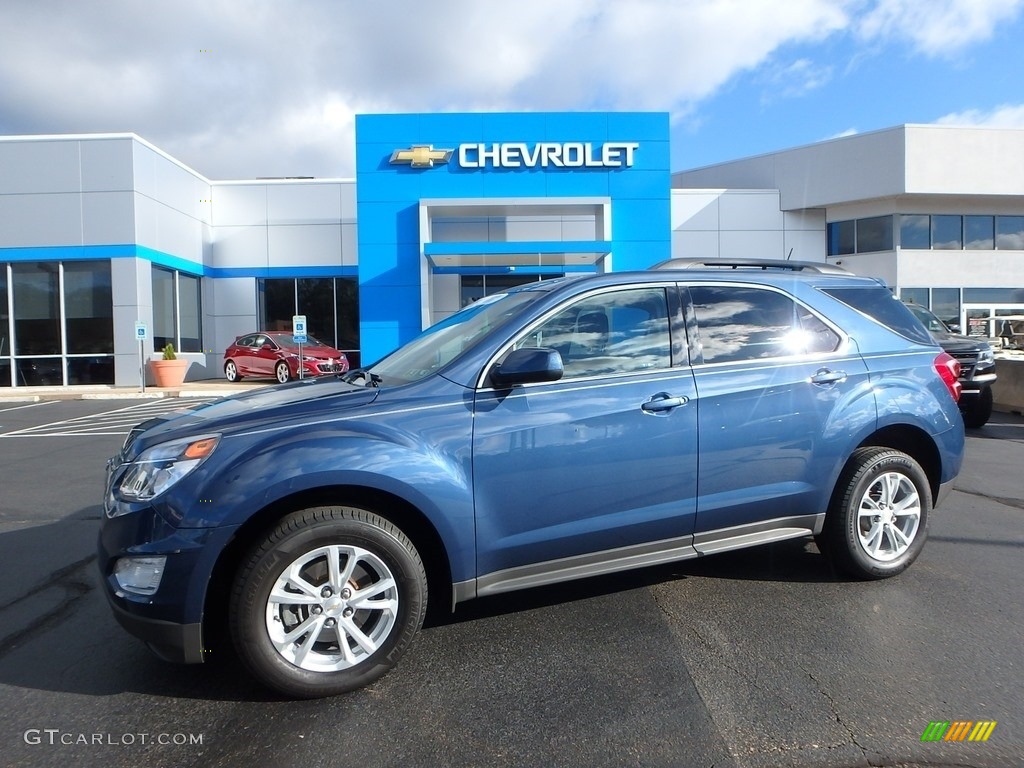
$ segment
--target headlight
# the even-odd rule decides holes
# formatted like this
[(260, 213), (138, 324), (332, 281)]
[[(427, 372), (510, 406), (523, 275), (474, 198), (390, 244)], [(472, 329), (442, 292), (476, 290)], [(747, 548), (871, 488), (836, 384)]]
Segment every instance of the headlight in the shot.
[(990, 348), (982, 350), (979, 354), (978, 359), (978, 364), (994, 364), (995, 360), (994, 355), (994, 351)]
[(127, 501), (146, 501), (166, 491), (195, 469), (212, 454), (220, 440), (220, 435), (208, 435), (160, 444), (146, 450), (132, 462), (120, 480), (118, 491)]

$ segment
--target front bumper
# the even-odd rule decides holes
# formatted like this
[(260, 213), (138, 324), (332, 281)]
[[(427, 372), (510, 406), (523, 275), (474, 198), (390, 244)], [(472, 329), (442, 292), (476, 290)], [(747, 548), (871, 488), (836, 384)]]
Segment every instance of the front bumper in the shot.
[(204, 662), (204, 649), (201, 623), (181, 624), (163, 620), (147, 618), (128, 611), (119, 604), (108, 589), (107, 597), (115, 618), (128, 633), (142, 640), (159, 658), (175, 663), (196, 664)]
[[(114, 518), (105, 517), (99, 534), (97, 563), (103, 590), (117, 621), (126, 631), (142, 640), (161, 658), (180, 663), (200, 663), (204, 661), (203, 622), (208, 589), (217, 559), (234, 534), (236, 527), (176, 529), (150, 507)], [(131, 556), (158, 556), (165, 556), (166, 560), (159, 586), (151, 596), (125, 592), (114, 575), (114, 566), (119, 558)]]

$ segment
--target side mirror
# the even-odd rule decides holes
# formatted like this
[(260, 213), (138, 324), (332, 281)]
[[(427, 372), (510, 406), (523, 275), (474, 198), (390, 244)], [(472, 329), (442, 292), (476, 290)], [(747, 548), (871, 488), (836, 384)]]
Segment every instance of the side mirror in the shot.
[(564, 370), (562, 358), (557, 350), (545, 348), (523, 348), (511, 351), (503, 361), (492, 369), (490, 379), (497, 388), (506, 388), (519, 384), (549, 382), (558, 380), (563, 376)]
[(962, 334), (962, 329), (959, 324), (950, 324), (947, 326), (951, 333), (958, 334)]
[(266, 342), (262, 344), (261, 349), (264, 350), (272, 350), (273, 348), (269, 342)]

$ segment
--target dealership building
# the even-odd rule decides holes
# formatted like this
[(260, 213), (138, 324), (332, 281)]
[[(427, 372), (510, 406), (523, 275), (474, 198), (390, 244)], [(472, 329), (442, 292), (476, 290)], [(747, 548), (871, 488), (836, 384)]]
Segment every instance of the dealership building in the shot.
[(643, 269), (670, 257), (750, 257), (830, 262), (881, 279), (902, 297), (932, 307), (940, 316), (979, 336), (999, 336), (1000, 317), (1024, 314), (1024, 130), (908, 125), (677, 173), (670, 169), (669, 119), (666, 113), (487, 113), (477, 114), (362, 115), (356, 118), (356, 176), (352, 179), (210, 180), (134, 134), (0, 137), (0, 386), (139, 384), (140, 360), (171, 342), (191, 363), (189, 379), (219, 377), (224, 349), (239, 335), (256, 330), (290, 330), (293, 315), (306, 315), (309, 333), (367, 365), (468, 303), (514, 285), (575, 273)]

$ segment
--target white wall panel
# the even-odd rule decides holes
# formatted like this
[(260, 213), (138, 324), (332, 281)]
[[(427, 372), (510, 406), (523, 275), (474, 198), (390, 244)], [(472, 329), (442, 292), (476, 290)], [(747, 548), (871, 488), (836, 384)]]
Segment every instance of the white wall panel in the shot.
[(671, 257), (676, 258), (715, 258), (719, 256), (719, 233), (715, 231), (698, 231), (694, 232), (681, 230), (671, 232)]
[(488, 239), (493, 242), (540, 241), (557, 241), (562, 239), (562, 221), (557, 217), (543, 217), (545, 218), (509, 219), (490, 219), (488, 230)]
[(342, 221), (341, 189), (337, 183), (287, 185), (275, 184), (267, 185), (267, 219), (270, 224), (291, 225), (314, 224), (336, 224)]
[(724, 258), (785, 258), (783, 231), (722, 231), (720, 237), (720, 255)]
[(203, 225), (199, 220), (188, 216), (175, 209), (160, 204), (157, 208), (157, 244), (153, 247), (163, 252), (198, 263), (202, 261), (203, 245), (202, 241)]
[(456, 219), (432, 220), (429, 239), (434, 242), (487, 242), (489, 235), (489, 229), (487, 219)]
[(80, 197), (78, 193), (60, 194), (16, 194), (0, 195), (0, 247), (22, 247), (82, 245), (82, 222)]
[(357, 225), (353, 223), (343, 223), (341, 226), (341, 257), (343, 266), (358, 266), (358, 248)]
[(268, 235), (266, 226), (234, 226), (230, 227), (217, 227), (214, 231), (215, 240), (212, 244), (211, 257), (211, 266), (218, 268), (249, 267), (262, 268), (269, 266), (268, 249)]
[(275, 226), (268, 227), (269, 266), (274, 267), (302, 265), (307, 266), (338, 266), (342, 265), (341, 250), (341, 225)]
[(431, 279), (433, 323), (435, 323), (456, 312), (461, 308), (461, 281), (459, 275), (435, 274)]
[(673, 190), (670, 197), (671, 215), (671, 226), (673, 230), (697, 231), (702, 230), (717, 230), (719, 225), (719, 199), (723, 190), (705, 191)]
[(44, 141), (0, 141), (0, 194), (78, 192), (81, 187), (80, 171), (79, 142), (75, 140)]
[(135, 242), (135, 233), (133, 200), (134, 196), (131, 191), (85, 192), (81, 197), (83, 224), (83, 241), (84, 245), (105, 244), (130, 244)]
[(784, 232), (783, 258), (787, 258), (792, 248), (791, 260), (806, 261), (824, 261), (826, 254), (826, 237), (824, 231), (808, 231), (799, 230)]
[(214, 185), (212, 189), (212, 223), (216, 226), (238, 226), (267, 224), (267, 185), (254, 185)]
[(779, 194), (773, 190), (763, 191), (745, 191), (727, 190), (720, 198), (720, 226), (722, 230), (782, 230), (783, 220), (779, 202)]
[(84, 140), (80, 142), (81, 162), (81, 187), (84, 192), (103, 191), (117, 191), (134, 190), (132, 138), (108, 139)]
[(340, 183), (341, 205), (341, 213), (342, 221), (347, 222), (355, 222), (357, 217), (356, 196), (355, 181), (345, 181)]

